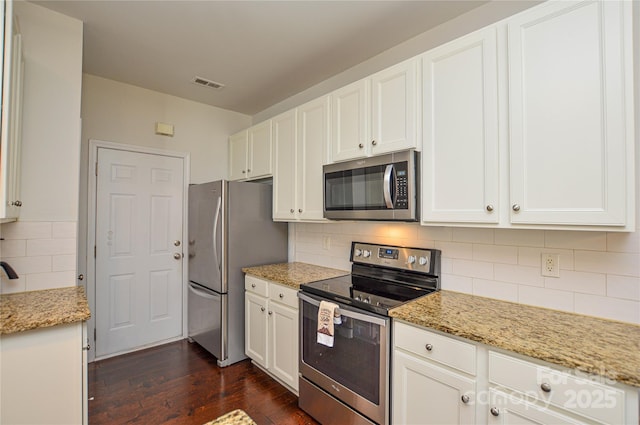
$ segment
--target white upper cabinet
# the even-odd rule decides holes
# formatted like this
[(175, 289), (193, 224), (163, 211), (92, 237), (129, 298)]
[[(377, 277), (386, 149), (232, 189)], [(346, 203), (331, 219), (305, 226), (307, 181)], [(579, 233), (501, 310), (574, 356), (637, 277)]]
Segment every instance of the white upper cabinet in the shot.
[(250, 180), (270, 177), (273, 171), (272, 156), (272, 149), (271, 120), (268, 120), (240, 132), (230, 136), (229, 155), (229, 180)]
[(499, 219), (498, 95), (498, 85), (496, 39), (496, 27), (492, 27), (476, 32), (427, 52), (422, 58), (423, 80), (423, 110), (422, 191), (422, 221), (427, 222), (498, 223)]
[(273, 218), (278, 221), (323, 221), (323, 194), (322, 167), (325, 160), (329, 134), (329, 96), (324, 96), (273, 118), (274, 161)]
[(331, 125), (332, 129), (331, 148), (329, 162), (341, 161), (418, 147), (417, 126), (418, 120), (417, 59), (411, 59), (377, 73), (370, 77), (356, 82), (335, 91), (331, 94)]
[(2, 51), (3, 56), (2, 79), (2, 87), (0, 93), (2, 100), (0, 139), (0, 219), (17, 219), (22, 205), (20, 194), (21, 155), (20, 150), (22, 135), (22, 103), (24, 64), (22, 48), (22, 39), (19, 29), (18, 21), (12, 10), (13, 1), (2, 1), (2, 7), (3, 15), (0, 19), (0, 32), (3, 36)]
[(520, 14), (507, 21), (508, 29), (510, 143), (510, 222), (516, 224), (583, 225), (619, 226), (621, 230), (634, 230), (633, 129), (633, 112), (631, 2), (613, 1), (549, 2)]

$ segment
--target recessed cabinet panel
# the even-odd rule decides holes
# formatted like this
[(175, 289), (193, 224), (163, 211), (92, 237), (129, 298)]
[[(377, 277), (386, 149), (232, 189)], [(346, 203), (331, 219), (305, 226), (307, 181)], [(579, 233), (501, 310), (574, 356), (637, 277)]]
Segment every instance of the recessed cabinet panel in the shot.
[(272, 175), (272, 147), (271, 124), (271, 120), (269, 120), (252, 127), (248, 131), (248, 140), (249, 146), (247, 166), (248, 166), (247, 172), (248, 178), (252, 179), (266, 177)]
[(422, 57), (424, 103), (423, 123), (424, 129), (422, 165), (422, 218), (424, 223), (454, 221), (459, 222), (498, 223), (499, 219), (498, 98), (498, 85), (496, 43), (496, 28), (488, 28), (430, 51)]
[(248, 137), (248, 132), (245, 130), (230, 136), (229, 153), (229, 180), (241, 180), (246, 179), (247, 161)]
[(630, 106), (631, 86), (631, 37), (624, 32), (631, 30), (631, 2), (552, 2), (519, 15), (508, 22), (511, 169), (511, 223), (623, 226), (634, 217), (627, 217), (627, 185), (634, 182), (627, 175), (628, 157), (633, 157), (633, 119)]
[(332, 92), (332, 120), (331, 161), (340, 161), (367, 156), (366, 148), (370, 142), (369, 127), (369, 80), (362, 80)]
[(285, 221), (295, 220), (296, 216), (296, 186), (298, 183), (296, 177), (296, 155), (297, 151), (296, 128), (296, 110), (292, 110), (273, 118), (273, 158), (274, 166), (273, 189), (273, 219)]

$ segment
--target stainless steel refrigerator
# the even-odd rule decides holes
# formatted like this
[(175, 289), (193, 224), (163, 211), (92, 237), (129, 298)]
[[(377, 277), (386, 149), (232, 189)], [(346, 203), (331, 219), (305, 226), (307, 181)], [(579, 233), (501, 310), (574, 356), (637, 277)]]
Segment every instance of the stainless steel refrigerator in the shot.
[(189, 186), (189, 247), (188, 336), (214, 355), (219, 366), (226, 366), (246, 358), (244, 344), (244, 275), (240, 269), (246, 267), (287, 261), (288, 249), (288, 224), (272, 222), (272, 188), (271, 184), (223, 181), (213, 182)]

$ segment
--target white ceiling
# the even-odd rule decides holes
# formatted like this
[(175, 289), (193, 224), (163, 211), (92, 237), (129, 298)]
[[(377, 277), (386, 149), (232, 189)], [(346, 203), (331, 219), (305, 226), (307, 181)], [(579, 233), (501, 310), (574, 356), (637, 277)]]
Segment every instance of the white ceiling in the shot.
[[(84, 21), (84, 72), (246, 114), (253, 115), (283, 100), (425, 31), (485, 3), (481, 0), (463, 1), (309, 1), (270, 1), (110, 0), (45, 0), (32, 2)], [(195, 75), (224, 84), (224, 88), (217, 91), (190, 83)]]

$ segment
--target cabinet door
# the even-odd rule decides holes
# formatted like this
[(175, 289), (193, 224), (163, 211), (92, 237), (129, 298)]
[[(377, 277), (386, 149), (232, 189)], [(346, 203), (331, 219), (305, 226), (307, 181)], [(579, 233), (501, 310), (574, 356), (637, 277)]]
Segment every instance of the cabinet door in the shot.
[[(273, 131), (273, 161), (274, 165), (273, 182), (273, 219), (279, 221), (291, 221), (296, 219), (296, 186), (297, 182), (296, 173), (297, 164), (296, 163), (296, 127), (297, 123), (296, 116), (296, 110), (294, 109), (278, 116), (272, 119)], [(316, 178), (320, 180), (321, 173)]]
[(496, 43), (496, 27), (490, 27), (430, 51), (422, 57), (424, 103), (423, 107), (424, 129), (422, 164), (422, 222), (458, 222), (499, 223), (498, 98)]
[(488, 425), (538, 425), (542, 424), (565, 425), (581, 425), (585, 423), (573, 419), (545, 408), (526, 402), (526, 396), (515, 397), (502, 392), (491, 389), (489, 392), (490, 405), (488, 406), (487, 421)]
[(298, 387), (298, 343), (299, 337), (298, 330), (299, 326), (298, 321), (298, 311), (292, 308), (270, 300), (269, 309), (269, 317), (270, 353), (269, 364), (270, 372), (297, 391)]
[(252, 359), (258, 364), (265, 368), (268, 368), (268, 353), (267, 349), (268, 331), (269, 329), (267, 315), (267, 299), (252, 293), (245, 292), (245, 354)]
[(329, 133), (329, 97), (327, 96), (308, 103), (298, 108), (299, 132), (297, 158), (298, 169), (297, 176), (297, 199), (298, 215), (301, 220), (323, 220), (323, 189), (322, 168), (327, 156)]
[(371, 151), (373, 155), (417, 147), (417, 100), (418, 96), (417, 83), (417, 60), (412, 59), (375, 74), (371, 78), (371, 102), (372, 108)]
[(393, 422), (399, 424), (419, 424), (423, 425), (458, 424), (475, 424), (475, 381), (463, 376), (433, 365), (396, 349), (394, 353), (393, 393)]
[(245, 130), (230, 136), (229, 147), (229, 180), (243, 180), (247, 178), (247, 152), (248, 134), (247, 130)]
[(330, 160), (332, 162), (364, 157), (368, 155), (370, 143), (369, 124), (370, 107), (369, 94), (369, 79), (358, 81), (333, 92), (331, 98), (332, 134)]
[(266, 177), (271, 176), (273, 171), (272, 162), (272, 147), (271, 120), (269, 120), (252, 127), (248, 131), (248, 142), (249, 146), (248, 165), (247, 173), (250, 179)]
[(551, 2), (521, 14), (508, 22), (509, 85), (511, 166), (511, 223), (541, 223), (575, 225), (607, 225), (622, 226), (634, 217), (626, 217), (627, 205), (634, 198), (626, 196), (628, 188), (633, 188), (633, 181), (626, 172), (632, 165), (633, 149), (631, 135), (633, 129), (631, 79), (631, 2), (599, 1), (595, 2)]

